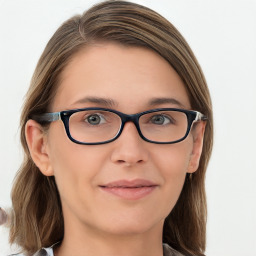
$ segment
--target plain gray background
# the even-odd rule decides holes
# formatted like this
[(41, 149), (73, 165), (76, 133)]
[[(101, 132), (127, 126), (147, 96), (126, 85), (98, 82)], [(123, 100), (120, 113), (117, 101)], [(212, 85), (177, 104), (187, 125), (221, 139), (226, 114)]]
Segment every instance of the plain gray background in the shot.
[[(207, 256), (249, 256), (256, 255), (256, 137), (256, 75), (256, 1), (250, 0), (190, 0), (150, 0), (134, 0), (134, 2), (143, 4), (155, 10), (164, 16), (174, 24), (187, 40), (198, 59), (206, 76), (212, 97), (214, 113), (215, 129), (215, 136), (214, 149), (208, 170), (206, 183), (208, 200), (208, 209)], [(45, 45), (53, 33), (61, 23), (72, 15), (82, 12), (98, 1), (66, 0), (0, 0), (0, 139), (0, 207), (11, 207), (10, 192), (13, 178), (22, 160), (22, 152), (19, 142), (19, 119), (23, 98), (27, 90), (34, 68)], [(7, 242), (7, 229), (0, 227), (0, 255), (5, 255), (11, 252)]]

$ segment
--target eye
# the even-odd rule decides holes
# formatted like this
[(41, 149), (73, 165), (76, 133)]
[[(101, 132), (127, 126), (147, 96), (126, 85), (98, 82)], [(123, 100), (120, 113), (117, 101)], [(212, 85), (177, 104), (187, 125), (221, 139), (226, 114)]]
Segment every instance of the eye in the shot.
[(90, 115), (86, 117), (85, 116), (85, 121), (92, 125), (97, 125), (105, 123), (106, 121), (103, 115), (99, 114), (92, 114)]
[(161, 125), (165, 125), (170, 123), (174, 123), (173, 122), (171, 118), (161, 114), (157, 114), (159, 115), (154, 115), (151, 119), (150, 121), (154, 124)]

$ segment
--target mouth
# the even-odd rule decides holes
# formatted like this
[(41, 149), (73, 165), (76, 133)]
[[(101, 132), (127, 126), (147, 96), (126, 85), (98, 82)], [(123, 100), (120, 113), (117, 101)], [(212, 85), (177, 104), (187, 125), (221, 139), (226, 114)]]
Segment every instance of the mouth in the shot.
[(102, 185), (98, 186), (100, 187), (102, 191), (106, 192), (118, 197), (129, 200), (137, 200), (142, 198), (152, 193), (158, 186), (158, 185), (150, 181), (141, 179), (131, 180), (133, 181), (124, 180), (120, 180), (112, 182)]

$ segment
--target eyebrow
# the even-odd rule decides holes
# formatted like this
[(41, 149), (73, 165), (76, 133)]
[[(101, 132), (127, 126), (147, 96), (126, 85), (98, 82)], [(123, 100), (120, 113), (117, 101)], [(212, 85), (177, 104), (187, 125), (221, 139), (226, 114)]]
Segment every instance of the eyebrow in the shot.
[(93, 103), (98, 105), (102, 105), (107, 107), (111, 107), (119, 105), (118, 104), (117, 102), (111, 99), (98, 97), (89, 97), (91, 96), (80, 99), (74, 103), (74, 105), (76, 104)]
[(177, 107), (185, 108), (185, 107), (182, 103), (177, 100), (173, 98), (154, 98), (150, 100), (149, 103), (150, 106), (158, 105), (167, 104), (171, 104), (179, 106)]
[[(100, 105), (111, 108), (112, 107), (117, 107), (118, 105), (118, 103), (114, 100), (109, 98), (95, 97), (87, 96), (89, 97), (87, 97), (80, 99), (73, 104), (78, 104), (93, 103), (99, 105)], [(182, 103), (177, 100), (173, 98), (167, 98), (161, 97), (163, 98), (153, 98), (150, 100), (149, 101), (148, 106), (152, 107), (153, 106), (157, 105), (168, 104), (177, 105), (178, 107), (185, 108), (185, 107)]]

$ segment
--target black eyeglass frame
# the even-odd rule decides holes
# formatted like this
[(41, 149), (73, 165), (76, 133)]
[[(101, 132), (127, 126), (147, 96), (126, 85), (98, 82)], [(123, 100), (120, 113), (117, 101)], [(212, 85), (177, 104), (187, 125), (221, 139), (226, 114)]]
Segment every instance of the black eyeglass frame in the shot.
[[(32, 119), (40, 123), (48, 123), (60, 120), (63, 122), (65, 129), (67, 135), (70, 140), (75, 143), (85, 145), (97, 145), (109, 143), (117, 139), (121, 134), (123, 130), (124, 126), (127, 122), (133, 122), (141, 138), (146, 141), (151, 143), (160, 144), (172, 144), (177, 143), (185, 139), (188, 135), (191, 129), (193, 122), (206, 121), (207, 117), (201, 113), (197, 111), (174, 108), (159, 108), (133, 114), (129, 115), (112, 109), (96, 107), (91, 107), (89, 108), (82, 108), (76, 109), (57, 112), (48, 113), (37, 115), (32, 116)], [(69, 126), (69, 120), (72, 114), (88, 110), (93, 110), (106, 111), (111, 112), (116, 114), (120, 117), (121, 121), (121, 125), (115, 137), (109, 140), (101, 142), (94, 142), (90, 143), (82, 142), (76, 140), (71, 136)], [(146, 114), (151, 113), (158, 112), (160, 111), (175, 111), (184, 113), (187, 117), (188, 124), (186, 132), (184, 136), (180, 139), (175, 141), (167, 142), (163, 142), (153, 141), (146, 138), (142, 133), (140, 129), (139, 122), (140, 117)]]

